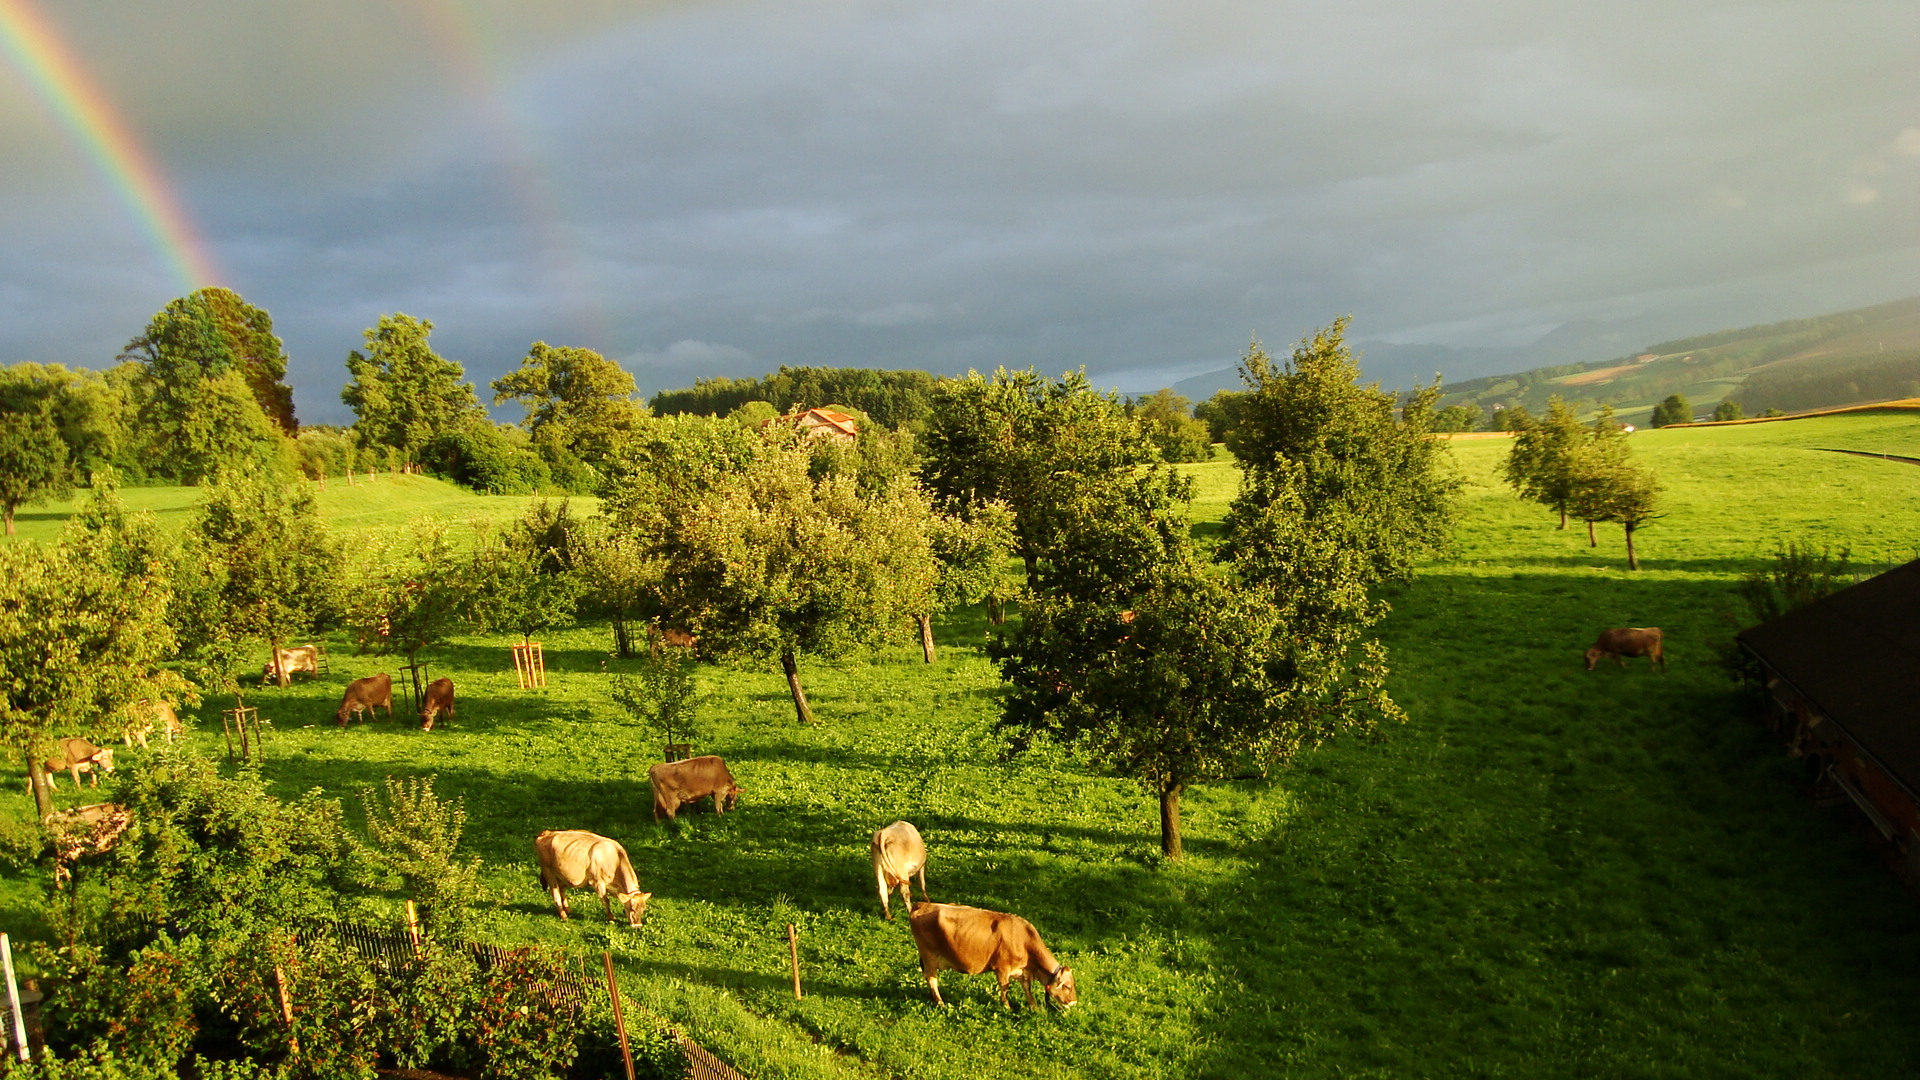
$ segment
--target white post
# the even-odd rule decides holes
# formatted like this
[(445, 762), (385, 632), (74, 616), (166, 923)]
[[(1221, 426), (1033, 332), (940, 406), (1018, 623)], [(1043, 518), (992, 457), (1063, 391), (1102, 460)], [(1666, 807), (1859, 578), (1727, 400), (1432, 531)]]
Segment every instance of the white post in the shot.
[(24, 1062), (31, 1060), (22, 1004), (17, 987), (9, 935), (0, 932), (0, 965), (4, 965), (4, 971), (8, 1001), (13, 1023), (13, 1030), (20, 1060)]

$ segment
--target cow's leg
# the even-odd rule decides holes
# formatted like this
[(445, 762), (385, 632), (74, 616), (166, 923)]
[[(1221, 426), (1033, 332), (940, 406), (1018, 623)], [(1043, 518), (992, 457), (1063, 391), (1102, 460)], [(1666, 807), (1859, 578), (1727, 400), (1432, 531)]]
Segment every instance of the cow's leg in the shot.
[(937, 1004), (943, 1006), (946, 1004), (939, 991), (937, 974), (927, 974), (925, 977), (933, 998)]
[(602, 890), (599, 895), (603, 903), (603, 911), (608, 922), (616, 922), (615, 918), (611, 908), (610, 901), (606, 891)]
[(1011, 972), (996, 970), (995, 974), (998, 982), (1000, 996), (1003, 1006), (1010, 1011), (1011, 1005), (1008, 993)]
[(902, 878), (899, 883), (899, 887), (903, 902), (903, 907), (911, 913), (912, 908), (912, 902), (910, 888), (910, 878)]
[(927, 892), (924, 875), (924, 865), (922, 865), (918, 872), (919, 882), (921, 890), (922, 902), (930, 902)]
[(570, 915), (563, 888), (556, 886), (549, 889), (558, 913), (563, 920), (569, 919)]
[(1022, 978), (1030, 1010), (1038, 1009), (1038, 1006), (1031, 989), (1032, 983), (1032, 976), (1030, 971), (1022, 971)]
[(890, 910), (890, 896), (891, 884), (888, 880), (884, 869), (878, 861), (875, 862), (875, 870), (879, 894), (883, 907), (883, 915), (890, 922), (892, 918)]

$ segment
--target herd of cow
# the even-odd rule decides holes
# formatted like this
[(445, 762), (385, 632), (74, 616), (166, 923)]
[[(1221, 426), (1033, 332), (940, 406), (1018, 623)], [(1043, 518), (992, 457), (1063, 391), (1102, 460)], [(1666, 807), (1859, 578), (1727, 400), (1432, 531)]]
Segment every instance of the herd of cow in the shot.
[[(1007, 989), (1014, 978), (1022, 980), (1030, 1008), (1038, 1006), (1031, 987), (1037, 978), (1053, 1004), (1069, 1008), (1078, 1000), (1073, 971), (1057, 961), (1031, 923), (1022, 917), (962, 905), (930, 903), (925, 882), (926, 848), (918, 829), (907, 821), (896, 821), (873, 833), (870, 850), (883, 916), (891, 921), (891, 891), (899, 888), (923, 973), (935, 1003), (943, 1005), (937, 974), (946, 968), (967, 974), (994, 971), (1003, 1005), (1012, 1008)], [(614, 921), (611, 899), (620, 901), (631, 926), (639, 927), (652, 893), (644, 891), (624, 847), (611, 838), (583, 830), (545, 830), (534, 839), (541, 888), (549, 893), (562, 920), (571, 917), (565, 891), (590, 887), (600, 897), (607, 920)], [(711, 796), (715, 814), (725, 814), (743, 793), (721, 757), (711, 755), (655, 765), (648, 770), (657, 820), (674, 818), (680, 808)], [(919, 876), (921, 901), (913, 903), (910, 881)]]

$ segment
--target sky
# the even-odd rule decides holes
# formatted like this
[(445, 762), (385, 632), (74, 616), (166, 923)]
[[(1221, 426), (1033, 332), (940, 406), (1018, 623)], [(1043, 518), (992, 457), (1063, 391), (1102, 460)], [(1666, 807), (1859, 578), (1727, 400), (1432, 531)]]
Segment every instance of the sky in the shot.
[(346, 355), (385, 312), (432, 319), (434, 345), (480, 386), (516, 366), (533, 341), (590, 347), (626, 365), (644, 392), (803, 364), (935, 370), (1085, 367), (1099, 384), (1140, 392), (1234, 365), (1254, 337), (1277, 349), (1346, 314), (1353, 338), (1397, 360), (1366, 367), (1390, 386), (1432, 375), (1400, 345), (1529, 349), (1569, 327), (1607, 328), (1638, 342), (1854, 307), (1920, 293), (1920, 28), (1911, 1), (1526, 3), (1467, 0), (975, 2), (524, 0), (167, 0), (0, 0), (0, 359), (105, 368), (167, 301), (205, 284), (228, 286), (273, 315), (303, 422), (350, 422), (339, 396)]

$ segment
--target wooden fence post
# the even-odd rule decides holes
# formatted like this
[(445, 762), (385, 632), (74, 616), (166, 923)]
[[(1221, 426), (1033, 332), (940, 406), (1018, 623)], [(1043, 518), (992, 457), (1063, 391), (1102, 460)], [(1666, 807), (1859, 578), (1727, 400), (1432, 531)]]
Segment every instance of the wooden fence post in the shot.
[(797, 951), (797, 931), (795, 925), (790, 923), (787, 927), (790, 949), (794, 995), (796, 1000), (800, 1000), (802, 996), (801, 979)]
[(623, 1014), (623, 1009), (610, 950), (605, 950), (603, 954), (607, 983), (612, 1003), (617, 1032), (624, 1061), (627, 1080), (635, 1080), (636, 1074)]
[(275, 964), (274, 971), (276, 986), (283, 1019), (289, 1029), (290, 1049), (291, 1056), (297, 1058), (302, 1054), (299, 1039), (293, 1032), (294, 1018), (284, 970), (281, 965)]
[(421, 926), (417, 913), (415, 902), (409, 898), (405, 903), (405, 914), (407, 934), (411, 942), (416, 959), (423, 958), (423, 943)]
[(9, 934), (0, 933), (0, 964), (3, 964), (9, 1010), (12, 1018), (12, 1028), (18, 1049), (19, 1061), (26, 1062), (30, 1060), (30, 1052), (22, 1002), (17, 986), (11, 951)]

